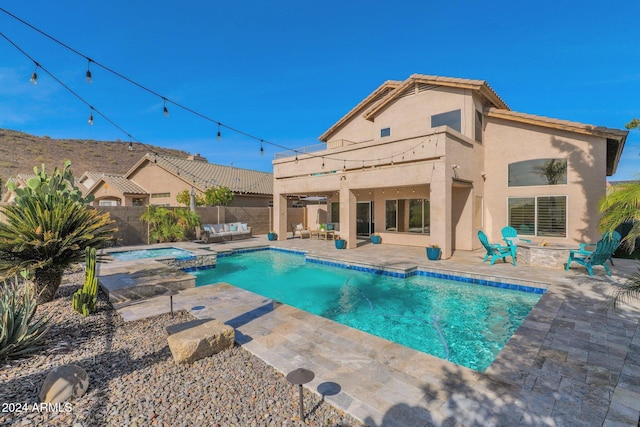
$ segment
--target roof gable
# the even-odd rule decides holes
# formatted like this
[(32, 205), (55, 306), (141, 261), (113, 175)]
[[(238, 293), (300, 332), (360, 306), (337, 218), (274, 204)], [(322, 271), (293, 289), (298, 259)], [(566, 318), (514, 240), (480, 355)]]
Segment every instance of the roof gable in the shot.
[(365, 119), (373, 121), (378, 114), (396, 100), (406, 95), (407, 91), (417, 85), (423, 87), (436, 87), (440, 86), (467, 89), (474, 91), (487, 100), (491, 106), (509, 110), (508, 106), (486, 82), (482, 80), (476, 80), (446, 77), (417, 74), (413, 74), (407, 79), (403, 81), (387, 81), (380, 86), (364, 99), (319, 137), (320, 141), (327, 142), (331, 136), (357, 115), (362, 114)]
[(368, 120), (374, 120), (376, 116), (393, 102), (405, 95), (406, 91), (415, 86), (425, 85), (435, 87), (441, 86), (472, 90), (476, 92), (488, 101), (492, 106), (504, 109), (509, 110), (508, 106), (486, 82), (487, 81), (436, 76), (417, 74), (413, 74), (392, 92), (387, 95), (383, 100), (375, 105), (366, 112), (363, 117)]
[(389, 93), (393, 92), (396, 88), (403, 83), (399, 81), (390, 81), (385, 82), (376, 89), (353, 108), (337, 122), (333, 125), (319, 137), (319, 140), (326, 142), (329, 140), (330, 136), (340, 129), (340, 128), (354, 117), (358, 115), (371, 106), (383, 101)]

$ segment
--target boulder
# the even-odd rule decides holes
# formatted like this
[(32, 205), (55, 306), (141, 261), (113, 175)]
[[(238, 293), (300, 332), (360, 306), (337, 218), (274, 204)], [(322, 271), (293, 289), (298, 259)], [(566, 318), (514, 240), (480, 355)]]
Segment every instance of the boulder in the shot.
[(67, 364), (52, 369), (47, 376), (38, 395), (41, 402), (56, 404), (65, 402), (72, 398), (78, 398), (84, 395), (88, 388), (89, 382), (89, 377), (86, 371), (82, 368), (74, 364)]
[(191, 363), (195, 361), (212, 355), (234, 346), (234, 339), (235, 331), (233, 327), (226, 325), (218, 320), (203, 319), (170, 326), (166, 328), (168, 335), (168, 344), (176, 363)]

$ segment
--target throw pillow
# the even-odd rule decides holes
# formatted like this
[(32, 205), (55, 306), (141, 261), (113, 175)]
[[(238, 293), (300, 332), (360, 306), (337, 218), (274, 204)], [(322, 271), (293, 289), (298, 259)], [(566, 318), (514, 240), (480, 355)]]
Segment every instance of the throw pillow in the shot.
[(237, 226), (235, 225), (230, 225), (229, 227), (231, 232), (237, 231)]
[(241, 226), (242, 231), (247, 231), (248, 229), (248, 225), (246, 223), (242, 223)]

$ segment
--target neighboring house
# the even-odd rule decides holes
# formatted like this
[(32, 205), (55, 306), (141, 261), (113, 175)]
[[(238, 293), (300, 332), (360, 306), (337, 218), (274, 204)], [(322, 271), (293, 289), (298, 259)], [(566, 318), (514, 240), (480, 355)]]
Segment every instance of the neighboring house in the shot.
[(93, 194), (95, 198), (91, 205), (94, 206), (146, 206), (149, 202), (149, 196), (146, 190), (124, 176), (119, 174), (100, 173), (87, 171), (77, 180), (77, 184), (83, 191), (83, 195)]
[[(162, 206), (180, 206), (176, 200), (177, 193), (194, 188), (196, 195), (203, 195), (207, 189), (216, 186), (228, 187), (234, 194), (234, 199), (228, 206), (233, 207), (265, 207), (272, 204), (273, 174), (264, 172), (208, 163), (205, 158), (198, 155), (182, 158), (150, 154), (146, 154), (125, 175), (87, 171), (81, 177), (76, 179), (76, 185), (82, 190), (84, 195), (93, 194), (95, 198), (91, 206), (143, 206), (148, 204)], [(25, 186), (27, 179), (36, 175), (20, 174), (12, 179), (19, 188)], [(3, 195), (3, 202), (11, 202), (15, 196), (10, 190)]]
[[(36, 177), (36, 174), (19, 174), (14, 177), (9, 178), (8, 182), (13, 182), (17, 188), (22, 188), (26, 187), (26, 183), (28, 179)], [(2, 203), (12, 203), (15, 198), (15, 193), (7, 189), (2, 196)]]
[(325, 208), (328, 221), (337, 223), (350, 248), (356, 247), (356, 236), (379, 233), (385, 243), (421, 246), (440, 245), (444, 257), (450, 257), (453, 250), (472, 250), (481, 247), (476, 232), (482, 228), (494, 242), (501, 242), (501, 229), (507, 225), (515, 226), (520, 233), (535, 240), (571, 244), (598, 238), (598, 200), (605, 195), (607, 177), (615, 172), (629, 132), (511, 111), (507, 105), (485, 81), (422, 75), (415, 74), (404, 81), (386, 81), (318, 138), (326, 144), (323, 150), (311, 152), (304, 147), (274, 159), (274, 228), (280, 239), (288, 232), (285, 194), (328, 196), (329, 202)]
[(180, 206), (176, 200), (177, 193), (194, 188), (196, 195), (203, 195), (207, 189), (216, 186), (228, 187), (234, 194), (234, 199), (228, 206), (245, 207), (261, 207), (268, 206), (272, 200), (273, 175), (270, 173), (208, 163), (206, 159), (196, 154), (185, 158), (146, 154), (124, 175), (108, 174), (99, 174), (87, 171), (78, 182), (87, 188), (86, 194), (92, 194), (96, 197), (93, 205), (133, 206), (137, 205)]

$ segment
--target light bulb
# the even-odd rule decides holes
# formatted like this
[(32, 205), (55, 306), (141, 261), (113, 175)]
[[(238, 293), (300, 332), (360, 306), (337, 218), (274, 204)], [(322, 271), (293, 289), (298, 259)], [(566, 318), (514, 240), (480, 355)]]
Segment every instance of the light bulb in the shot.
[(263, 155), (264, 157), (264, 152), (263, 143), (261, 139), (260, 153), (262, 157)]
[(36, 72), (34, 71), (30, 79), (30, 83), (34, 85), (38, 84), (37, 83), (37, 79), (38, 77)]
[(221, 139), (220, 123), (218, 123), (218, 127), (217, 136), (218, 141), (222, 140)]
[(88, 123), (89, 125), (93, 125), (94, 123), (94, 119), (92, 113), (90, 113), (90, 115), (88, 119)]
[(169, 112), (167, 107), (166, 106), (166, 99), (164, 99), (163, 112), (163, 113), (165, 117), (169, 117)]
[(128, 150), (131, 151), (133, 151), (133, 147), (132, 142), (129, 142), (128, 146)]
[(92, 74), (90, 70), (90, 65), (92, 61), (90, 58), (87, 58), (88, 62), (86, 74), (86, 80), (88, 84), (92, 83)]

